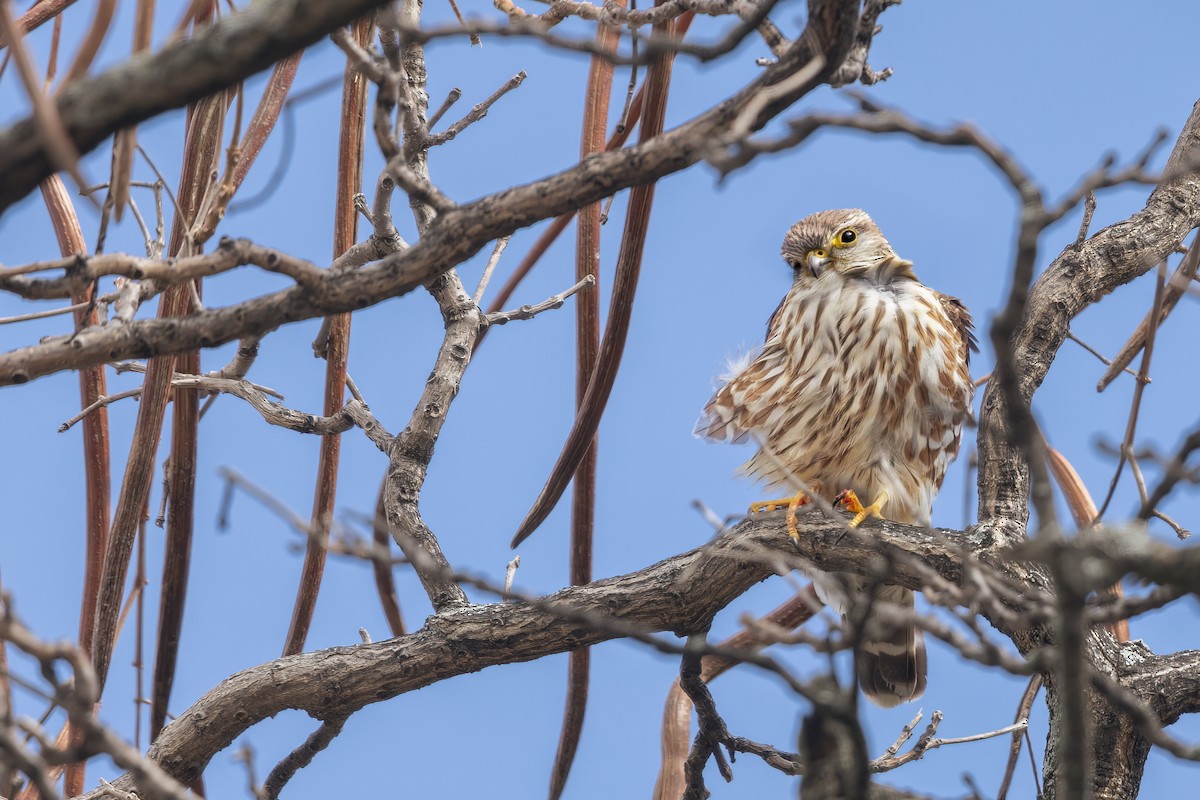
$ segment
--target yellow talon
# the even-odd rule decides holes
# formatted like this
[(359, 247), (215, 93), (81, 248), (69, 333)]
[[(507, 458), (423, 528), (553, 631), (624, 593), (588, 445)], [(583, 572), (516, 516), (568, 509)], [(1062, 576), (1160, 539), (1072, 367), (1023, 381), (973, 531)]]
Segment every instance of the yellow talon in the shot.
[(792, 498), (777, 499), (779, 500), (761, 501), (753, 502), (749, 507), (749, 514), (754, 514), (778, 510), (785, 507), (790, 503)]
[(854, 528), (858, 527), (867, 517), (871, 516), (883, 519), (881, 512), (888, 499), (888, 495), (886, 491), (880, 493), (871, 505), (864, 507), (854, 491), (850, 490), (845, 490), (836, 496), (835, 503), (856, 516), (849, 522), (849, 527)]
[(792, 498), (788, 505), (787, 515), (786, 519), (789, 536), (794, 541), (798, 541), (799, 535), (797, 525), (797, 510), (800, 506), (811, 502), (805, 493), (800, 492)]
[(797, 510), (811, 501), (805, 492), (799, 492), (793, 497), (767, 501), (758, 501), (751, 504), (749, 508), (749, 513), (754, 514), (779, 510), (786, 507), (787, 511), (787, 524), (789, 535), (793, 540), (798, 540), (799, 536), (797, 524)]

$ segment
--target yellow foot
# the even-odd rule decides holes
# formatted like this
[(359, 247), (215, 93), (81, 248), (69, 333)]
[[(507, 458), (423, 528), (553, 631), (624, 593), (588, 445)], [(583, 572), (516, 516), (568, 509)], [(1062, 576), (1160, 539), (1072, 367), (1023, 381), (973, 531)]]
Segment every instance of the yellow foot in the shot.
[(888, 495), (886, 491), (880, 493), (871, 505), (864, 507), (854, 491), (850, 490), (844, 490), (835, 497), (835, 505), (839, 505), (844, 509), (855, 515), (848, 525), (853, 528), (857, 527), (869, 516), (883, 519), (881, 511), (888, 499)]
[(760, 501), (750, 504), (749, 514), (774, 511), (786, 507), (787, 511), (787, 524), (789, 535), (793, 540), (798, 540), (797, 511), (800, 507), (811, 502), (806, 492), (799, 492), (793, 497), (767, 501)]
[(782, 498), (782, 499), (766, 501), (759, 501), (751, 503), (749, 507), (749, 514), (755, 514), (774, 511), (787, 507), (793, 498)]

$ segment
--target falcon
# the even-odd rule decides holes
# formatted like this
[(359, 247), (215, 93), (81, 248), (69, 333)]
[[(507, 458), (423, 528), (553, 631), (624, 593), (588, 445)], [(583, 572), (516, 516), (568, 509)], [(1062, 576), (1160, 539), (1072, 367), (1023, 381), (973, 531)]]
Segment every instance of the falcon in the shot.
[[(757, 353), (734, 367), (706, 406), (694, 432), (704, 438), (735, 443), (754, 440), (760, 449), (740, 470), (773, 491), (803, 486), (857, 513), (851, 524), (856, 526), (870, 514), (913, 525), (930, 525), (933, 501), (960, 446), (962, 426), (970, 411), (974, 388), (968, 368), (970, 350), (977, 349), (969, 313), (961, 301), (921, 284), (908, 260), (899, 258), (870, 217), (859, 208), (818, 212), (795, 223), (784, 238), (781, 254), (794, 273), (792, 286), (769, 321), (765, 343)], [(856, 663), (857, 680), (868, 698), (886, 708), (920, 697), (926, 687), (926, 653), (922, 631), (909, 626), (894, 629), (886, 640), (863, 642)], [(787, 507), (789, 531), (796, 538), (795, 512), (808, 498), (802, 493), (789, 499), (753, 504), (750, 512)], [(913, 591), (884, 585), (876, 598), (912, 610)], [(817, 579), (823, 600), (844, 613), (847, 601)], [(866, 508), (858, 498), (874, 499)]]

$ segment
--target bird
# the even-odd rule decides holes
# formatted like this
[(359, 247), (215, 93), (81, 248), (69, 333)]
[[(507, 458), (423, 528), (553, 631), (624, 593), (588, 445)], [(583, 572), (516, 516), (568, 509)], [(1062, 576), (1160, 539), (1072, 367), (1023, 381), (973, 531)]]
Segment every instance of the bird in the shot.
[[(792, 285), (769, 320), (765, 340), (760, 349), (732, 365), (696, 423), (695, 434), (709, 440), (739, 443), (754, 440), (760, 448), (739, 470), (772, 491), (804, 486), (856, 514), (852, 526), (873, 515), (913, 525), (930, 525), (933, 501), (960, 446), (964, 422), (970, 418), (974, 389), (969, 370), (970, 352), (978, 349), (969, 312), (962, 301), (924, 285), (913, 272), (913, 263), (898, 256), (873, 220), (860, 208), (816, 212), (794, 224), (784, 238), (781, 255), (793, 273)], [(924, 634), (913, 625), (895, 626), (886, 639), (862, 642), (856, 660), (856, 675), (864, 694), (876, 704), (889, 708), (921, 696), (927, 685)], [(753, 503), (751, 513), (787, 506), (789, 533), (796, 538), (795, 512), (808, 498), (804, 491), (788, 499)], [(915, 605), (911, 589), (882, 586), (875, 598), (911, 610)], [(850, 600), (839, 596), (833, 582), (814, 577), (822, 599), (844, 615)], [(852, 590), (863, 591), (862, 580), (850, 579)], [(874, 498), (867, 507), (858, 498)]]

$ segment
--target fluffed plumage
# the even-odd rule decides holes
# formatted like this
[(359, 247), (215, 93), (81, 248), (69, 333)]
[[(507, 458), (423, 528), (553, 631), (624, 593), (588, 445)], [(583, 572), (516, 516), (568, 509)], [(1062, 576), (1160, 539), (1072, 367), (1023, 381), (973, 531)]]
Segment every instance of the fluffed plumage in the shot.
[[(974, 391), (968, 368), (969, 353), (975, 346), (970, 315), (960, 301), (923, 285), (912, 271), (912, 263), (898, 257), (869, 216), (859, 209), (823, 211), (796, 222), (785, 237), (781, 253), (794, 271), (794, 283), (769, 321), (764, 347), (714, 394), (696, 427), (696, 435), (725, 442), (757, 441), (761, 448), (741, 469), (773, 490), (818, 484), (829, 497), (846, 488), (869, 500), (886, 491), (888, 499), (883, 516), (906, 524), (929, 525), (934, 497), (959, 449), (963, 423), (968, 416)], [(861, 688), (876, 703), (889, 707), (922, 695), (927, 680), (923, 634), (908, 628), (883, 641), (865, 642), (857, 666)], [(883, 587), (877, 599), (912, 608), (913, 593), (900, 587)]]

